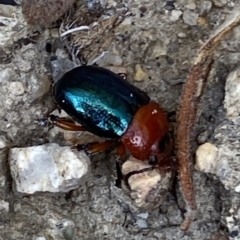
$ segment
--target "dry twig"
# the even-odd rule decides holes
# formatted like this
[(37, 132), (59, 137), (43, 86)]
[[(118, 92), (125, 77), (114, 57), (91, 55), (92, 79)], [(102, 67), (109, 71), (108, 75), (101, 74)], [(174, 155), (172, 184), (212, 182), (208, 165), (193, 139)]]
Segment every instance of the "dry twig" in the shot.
[[(198, 105), (203, 89), (203, 84), (206, 80), (210, 71), (214, 51), (216, 47), (220, 42), (225, 35), (233, 30), (240, 22), (240, 15), (237, 11), (231, 18), (230, 20), (226, 21), (216, 33), (203, 45), (194, 61), (189, 73), (185, 84), (183, 89), (182, 96), (178, 116), (177, 143), (177, 155), (179, 162), (179, 173), (182, 190), (187, 206), (188, 213), (187, 214), (184, 221), (181, 226), (181, 230), (187, 230), (195, 216), (195, 210), (197, 209), (194, 192), (193, 185), (191, 164), (192, 144), (192, 135), (196, 117)], [(199, 95), (199, 88), (201, 93)]]

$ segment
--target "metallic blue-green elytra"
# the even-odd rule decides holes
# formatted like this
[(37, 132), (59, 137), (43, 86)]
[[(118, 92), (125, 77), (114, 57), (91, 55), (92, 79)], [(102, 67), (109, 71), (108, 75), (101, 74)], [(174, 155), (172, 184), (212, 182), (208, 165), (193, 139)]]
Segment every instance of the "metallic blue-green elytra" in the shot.
[(82, 66), (73, 69), (63, 75), (58, 82), (54, 85), (53, 92), (56, 102), (71, 118), (83, 126), (88, 131), (99, 136), (107, 138), (120, 138), (127, 129), (132, 119), (136, 112), (140, 107), (149, 103), (150, 99), (147, 94), (120, 77), (120, 76), (106, 69), (95, 66)]

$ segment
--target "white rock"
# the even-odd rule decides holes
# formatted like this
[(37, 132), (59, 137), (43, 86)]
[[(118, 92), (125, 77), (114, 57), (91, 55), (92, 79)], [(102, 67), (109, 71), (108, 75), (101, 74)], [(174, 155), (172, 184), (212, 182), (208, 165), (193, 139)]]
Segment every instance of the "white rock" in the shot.
[(2, 211), (6, 212), (9, 212), (9, 203), (3, 200), (0, 200), (0, 212), (4, 212)]
[(13, 76), (13, 70), (9, 68), (4, 68), (6, 69), (1, 70), (0, 75), (0, 83), (4, 82), (5, 81), (10, 81), (11, 79), (12, 74)]
[(84, 152), (75, 152), (69, 147), (61, 147), (56, 144), (47, 144), (43, 145), (24, 148), (14, 148), (10, 150), (9, 159), (11, 172), (17, 192), (28, 194), (32, 194), (38, 192), (66, 192), (77, 187), (82, 180), (82, 178), (88, 171), (89, 167), (88, 165), (89, 159)]
[(179, 32), (178, 35), (179, 38), (186, 38), (187, 37), (186, 33), (182, 32)]
[(196, 8), (196, 3), (194, 2), (193, 2), (186, 4), (185, 7), (190, 10), (195, 10)]
[[(147, 50), (146, 53), (147, 56), (146, 61), (153, 60), (155, 60), (157, 57), (164, 56), (167, 54), (167, 47), (165, 43), (159, 39), (155, 41), (152, 41), (149, 45)], [(136, 69), (135, 70), (136, 72)]]
[(227, 0), (212, 0), (213, 4), (217, 7), (222, 7), (227, 4)]
[(209, 12), (211, 10), (212, 6), (212, 2), (210, 1), (203, 1), (201, 4), (200, 16), (201, 15), (202, 15)]
[(239, 193), (240, 191), (240, 184), (237, 186), (236, 186), (234, 190), (236, 190), (234, 191)]
[(185, 10), (183, 13), (183, 19), (184, 23), (186, 23), (188, 25), (193, 26), (197, 25), (198, 14), (195, 13), (189, 10)]
[(199, 146), (196, 152), (196, 163), (195, 168), (200, 171), (209, 172), (211, 172), (212, 169), (216, 167), (216, 159), (218, 148), (214, 145), (210, 143), (206, 143)]
[(24, 93), (25, 89), (25, 88), (22, 82), (16, 81), (17, 82), (12, 82), (9, 84), (9, 88), (8, 90), (10, 94), (18, 96), (18, 95), (22, 95)]
[(173, 21), (177, 21), (180, 17), (182, 15), (182, 11), (178, 10), (172, 10), (171, 13), (170, 20)]
[(5, 148), (8, 144), (8, 143), (5, 137), (4, 136), (0, 136), (0, 149), (1, 149)]
[[(171, 185), (172, 173), (171, 171), (160, 171), (157, 169), (153, 169), (155, 170), (150, 170), (142, 173), (138, 173), (133, 175), (128, 179), (128, 183), (131, 189), (130, 196), (134, 199), (135, 203), (138, 207), (144, 208), (155, 207), (161, 205), (165, 201), (166, 195)], [(122, 170), (123, 176), (134, 171), (137, 171), (151, 167), (148, 163), (138, 160), (132, 157), (130, 157), (122, 166)], [(123, 187), (124, 189), (124, 184)]]
[(141, 219), (137, 219), (136, 224), (139, 228), (147, 228), (148, 226), (147, 222), (146, 221), (146, 220)]
[(226, 110), (227, 114), (227, 117), (231, 119), (234, 118), (239, 117), (240, 113), (240, 69), (237, 70), (232, 72), (228, 75), (226, 82), (225, 89), (225, 93), (224, 106)]

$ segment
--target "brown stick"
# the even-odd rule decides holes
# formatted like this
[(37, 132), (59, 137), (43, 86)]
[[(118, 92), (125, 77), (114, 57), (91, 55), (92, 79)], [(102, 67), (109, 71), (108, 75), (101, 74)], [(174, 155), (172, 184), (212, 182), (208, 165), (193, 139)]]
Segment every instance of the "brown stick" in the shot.
[[(198, 106), (199, 101), (201, 96), (199, 93), (199, 87), (202, 82), (206, 80), (210, 71), (212, 61), (208, 61), (212, 56), (216, 46), (220, 43), (221, 39), (228, 33), (234, 29), (240, 22), (240, 14), (236, 13), (231, 20), (221, 26), (223, 27), (203, 45), (194, 61), (189, 73), (185, 84), (183, 89), (181, 101), (177, 120), (178, 124), (177, 133), (177, 155), (179, 163), (179, 174), (182, 190), (182, 192), (186, 202), (188, 212), (183, 223), (182, 222), (181, 229), (183, 230), (187, 230), (194, 219), (195, 214), (195, 210), (197, 209), (194, 192), (191, 163), (192, 145), (192, 135), (194, 128)], [(200, 88), (201, 92), (203, 92), (203, 88)]]

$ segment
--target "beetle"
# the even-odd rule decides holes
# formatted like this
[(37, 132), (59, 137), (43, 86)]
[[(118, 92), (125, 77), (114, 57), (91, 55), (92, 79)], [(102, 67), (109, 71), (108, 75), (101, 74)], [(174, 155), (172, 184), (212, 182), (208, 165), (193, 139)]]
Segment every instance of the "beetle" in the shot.
[[(134, 157), (142, 161), (148, 161), (150, 165), (157, 165), (167, 163), (169, 153), (171, 150), (171, 138), (169, 132), (169, 126), (167, 118), (163, 111), (157, 103), (151, 100), (147, 94), (118, 75), (104, 68), (96, 66), (81, 66), (73, 69), (63, 75), (53, 87), (53, 95), (57, 105), (67, 113), (78, 125), (64, 118), (61, 118), (51, 114), (49, 118), (53, 125), (57, 126), (66, 130), (79, 131), (87, 131), (99, 136), (107, 139), (105, 142), (89, 144), (84, 146), (84, 149), (91, 154), (103, 151), (110, 147), (113, 143), (117, 143), (117, 153), (121, 156), (128, 152)], [(83, 146), (78, 146), (77, 149), (82, 150)]]

